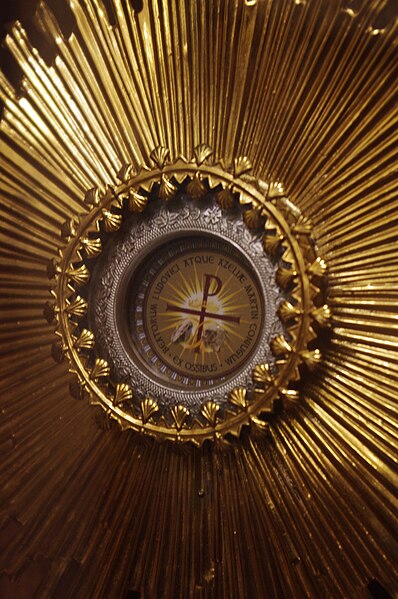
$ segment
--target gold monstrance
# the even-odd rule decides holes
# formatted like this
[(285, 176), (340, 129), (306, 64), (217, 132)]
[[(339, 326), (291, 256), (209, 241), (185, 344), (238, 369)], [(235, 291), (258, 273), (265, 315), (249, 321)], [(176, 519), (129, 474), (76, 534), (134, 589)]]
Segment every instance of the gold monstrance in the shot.
[[(0, 595), (9, 598), (233, 598), (376, 597), (397, 592), (397, 321), (398, 12), (394, 3), (383, 0), (145, 0), (141, 3), (124, 0), (39, 2), (34, 19), (36, 47), (19, 21), (12, 26), (4, 42), (25, 75), (17, 90), (2, 75), (1, 304), (2, 489)], [(44, 47), (52, 48), (53, 60), (42, 57)], [(58, 17), (66, 14), (71, 30)]]

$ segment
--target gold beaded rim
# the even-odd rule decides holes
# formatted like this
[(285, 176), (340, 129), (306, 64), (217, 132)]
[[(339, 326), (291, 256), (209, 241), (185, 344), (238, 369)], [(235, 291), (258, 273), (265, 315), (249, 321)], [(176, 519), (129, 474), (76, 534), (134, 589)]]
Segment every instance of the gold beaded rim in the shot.
[[(55, 321), (59, 340), (53, 343), (52, 354), (56, 361), (69, 360), (71, 370), (78, 378), (71, 388), (72, 394), (79, 398), (88, 395), (90, 402), (101, 406), (109, 417), (117, 421), (123, 429), (130, 429), (172, 441), (191, 441), (200, 446), (204, 440), (222, 438), (228, 434), (239, 436), (243, 426), (249, 425), (255, 433), (266, 432), (277, 401), (285, 408), (299, 401), (300, 366), (304, 365), (311, 371), (321, 362), (321, 354), (316, 342), (318, 328), (329, 324), (330, 310), (324, 302), (320, 289), (327, 265), (316, 253), (311, 234), (311, 226), (297, 210), (292, 210), (281, 183), (261, 183), (250, 175), (251, 165), (247, 157), (236, 158), (231, 167), (211, 162), (212, 149), (204, 144), (195, 148), (192, 160), (181, 157), (175, 162), (168, 161), (168, 149), (160, 146), (151, 153), (152, 166), (143, 165), (135, 172), (132, 165), (124, 165), (119, 173), (120, 185), (103, 190), (94, 187), (85, 196), (86, 213), (78, 220), (72, 219), (64, 223), (61, 233), (66, 244), (59, 252), (59, 260), (50, 262), (48, 276), (55, 279), (53, 294), (55, 301), (46, 303), (45, 316), (50, 322)], [(150, 397), (135, 403), (132, 388), (126, 383), (113, 384), (106, 360), (96, 353), (94, 333), (78, 325), (88, 311), (88, 302), (79, 295), (79, 289), (90, 282), (90, 261), (102, 253), (102, 245), (99, 232), (110, 235), (119, 230), (123, 220), (122, 208), (127, 206), (131, 212), (145, 212), (151, 194), (161, 201), (172, 201), (182, 185), (193, 201), (198, 201), (210, 191), (215, 192), (218, 204), (226, 212), (240, 204), (243, 221), (249, 229), (263, 228), (262, 242), (265, 254), (278, 262), (276, 282), (289, 296), (278, 306), (278, 315), (287, 332), (272, 339), (270, 346), (276, 359), (274, 369), (265, 363), (253, 364), (251, 388), (237, 387), (229, 393), (228, 406), (223, 412), (219, 404), (211, 400), (204, 402), (198, 416), (191, 415), (187, 406), (177, 404), (163, 414), (158, 401)]]

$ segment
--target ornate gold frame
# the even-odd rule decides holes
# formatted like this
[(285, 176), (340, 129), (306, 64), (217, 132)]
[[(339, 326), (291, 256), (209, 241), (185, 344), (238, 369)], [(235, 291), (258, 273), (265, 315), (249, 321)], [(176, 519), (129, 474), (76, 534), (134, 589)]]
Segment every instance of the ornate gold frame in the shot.
[[(62, 228), (62, 235), (67, 244), (60, 252), (60, 259), (49, 264), (49, 277), (55, 276), (54, 304), (47, 303), (45, 313), (50, 322), (56, 318), (60, 343), (54, 341), (52, 354), (58, 362), (66, 355), (70, 361), (71, 371), (77, 373), (78, 383), (71, 391), (80, 398), (86, 391), (92, 404), (98, 404), (125, 429), (130, 429), (174, 441), (191, 441), (199, 445), (206, 439), (222, 438), (228, 433), (238, 437), (243, 426), (248, 425), (257, 432), (267, 430), (269, 424), (265, 417), (273, 412), (275, 399), (281, 399), (284, 406), (299, 401), (299, 391), (294, 384), (300, 379), (299, 367), (304, 363), (311, 371), (321, 360), (321, 352), (313, 346), (316, 335), (315, 327), (328, 325), (330, 315), (328, 306), (320, 302), (320, 280), (326, 272), (326, 263), (316, 255), (311, 237), (311, 227), (289, 203), (280, 183), (264, 184), (249, 176), (251, 165), (247, 157), (237, 158), (230, 169), (221, 163), (211, 163), (212, 148), (204, 144), (194, 148), (194, 156), (191, 160), (181, 157), (174, 162), (168, 161), (169, 149), (159, 146), (151, 154), (152, 166), (144, 165), (135, 173), (131, 165), (125, 165), (119, 173), (120, 185), (102, 191), (95, 187), (86, 194), (87, 215), (66, 221)], [(278, 308), (279, 317), (283, 321), (289, 336), (279, 335), (272, 340), (271, 349), (276, 358), (276, 371), (271, 371), (267, 363), (255, 364), (252, 373), (253, 390), (250, 394), (247, 388), (237, 387), (229, 394), (229, 406), (221, 417), (219, 404), (210, 399), (202, 405), (200, 417), (191, 417), (189, 410), (184, 404), (173, 405), (168, 414), (160, 414), (158, 401), (148, 396), (137, 407), (132, 407), (133, 391), (127, 383), (112, 384), (109, 366), (103, 357), (96, 355), (94, 367), (88, 367), (89, 358), (95, 351), (94, 334), (85, 328), (79, 331), (78, 322), (87, 312), (88, 303), (77, 294), (77, 290), (89, 282), (91, 272), (85, 262), (101, 254), (101, 239), (95, 236), (101, 228), (110, 235), (118, 230), (122, 223), (121, 207), (127, 203), (131, 212), (144, 212), (154, 186), (158, 185), (157, 197), (161, 200), (170, 201), (188, 177), (186, 188), (192, 200), (198, 200), (210, 190), (217, 190), (217, 202), (226, 212), (238, 203), (244, 207), (243, 220), (248, 228), (264, 227), (263, 249), (271, 258), (283, 260), (276, 273), (276, 283), (283, 289), (289, 291), (291, 301), (286, 300)]]

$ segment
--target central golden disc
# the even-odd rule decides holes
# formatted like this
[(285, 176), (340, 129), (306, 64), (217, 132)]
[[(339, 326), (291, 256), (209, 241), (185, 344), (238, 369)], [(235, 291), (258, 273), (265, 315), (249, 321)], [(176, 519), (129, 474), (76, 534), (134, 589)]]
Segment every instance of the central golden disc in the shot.
[(264, 305), (261, 289), (257, 276), (247, 259), (233, 244), (208, 236), (194, 236), (163, 244), (145, 262), (145, 268), (141, 268), (133, 277), (128, 297), (129, 325), (134, 344), (146, 366), (152, 374), (180, 388), (193, 389), (218, 385), (242, 369), (256, 348), (262, 333)]

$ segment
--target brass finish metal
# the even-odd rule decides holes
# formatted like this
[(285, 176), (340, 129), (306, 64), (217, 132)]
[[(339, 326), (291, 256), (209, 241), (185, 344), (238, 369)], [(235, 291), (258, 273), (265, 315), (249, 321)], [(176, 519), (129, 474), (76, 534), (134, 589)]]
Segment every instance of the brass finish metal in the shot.
[[(273, 411), (274, 402), (279, 399), (283, 402), (290, 385), (298, 382), (300, 365), (305, 364), (312, 371), (321, 360), (320, 350), (313, 347), (316, 336), (313, 326), (314, 299), (326, 268), (325, 262), (315, 255), (309, 235), (293, 234), (300, 212), (288, 205), (281, 186), (244, 180), (240, 177), (252, 169), (247, 157), (235, 159), (232, 169), (210, 161), (210, 147), (206, 146), (208, 155), (201, 153), (201, 147), (195, 148), (193, 154), (199, 157), (190, 163), (184, 156), (172, 163), (168, 158), (170, 153), (167, 148), (158, 147), (150, 153), (157, 168), (143, 165), (135, 175), (129, 166), (124, 166), (119, 176), (123, 181), (120, 185), (108, 188), (104, 194), (97, 193), (98, 201), (85, 216), (81, 215), (79, 221), (73, 228), (65, 223), (60, 230), (68, 232), (68, 244), (60, 253), (60, 259), (54, 271), (56, 282), (54, 293), (56, 300), (55, 318), (72, 371), (77, 373), (80, 384), (86, 389), (92, 403), (101, 405), (110, 417), (115, 419), (123, 429), (127, 428), (176, 441), (191, 441), (199, 445), (206, 439), (216, 439), (229, 433), (238, 437), (243, 426), (248, 425), (262, 414), (269, 416)], [(229, 394), (230, 408), (219, 412), (218, 418), (208, 417), (208, 409), (195, 416), (183, 404), (171, 406), (167, 412), (160, 407), (161, 398), (148, 397), (157, 409), (149, 412), (142, 409), (141, 389), (136, 399), (131, 389), (130, 402), (116, 400), (110, 370), (106, 367), (101, 378), (94, 375), (104, 361), (103, 356), (96, 356), (94, 335), (85, 329), (81, 331), (77, 326), (79, 315), (70, 313), (70, 305), (83, 285), (89, 284), (91, 277), (88, 265), (94, 256), (87, 252), (83, 262), (84, 251), (100, 231), (110, 235), (120, 228), (123, 219), (121, 211), (125, 203), (132, 212), (143, 212), (153, 190), (157, 188), (157, 201), (171, 201), (178, 190), (177, 181), (184, 181), (181, 191), (188, 193), (192, 201), (198, 200), (212, 189), (228, 189), (233, 201), (225, 209), (226, 213), (240, 205), (245, 207), (242, 217), (247, 227), (262, 226), (264, 251), (286, 271), (286, 280), (277, 280), (289, 295), (290, 300), (280, 307), (289, 341), (281, 334), (271, 341), (271, 350), (277, 358), (275, 366), (268, 374), (271, 380), (265, 385), (253, 378), (250, 391), (238, 388)], [(259, 188), (266, 190), (280, 189), (278, 200), (273, 202)], [(156, 356), (153, 352), (156, 343), (150, 335), (141, 342), (152, 348), (152, 362)], [(239, 287), (232, 292), (238, 299), (245, 296), (244, 286), (239, 292)], [(171, 351), (165, 362), (170, 368), (176, 355)], [(186, 389), (194, 388), (201, 376), (194, 377)], [(250, 329), (250, 320), (244, 327), (243, 341)], [(246, 280), (251, 280), (245, 266), (240, 265)], [(221, 376), (231, 371), (231, 366), (223, 366)], [(192, 268), (193, 276), (202, 280), (202, 274)], [(254, 325), (258, 339), (262, 324)], [(267, 365), (253, 365), (254, 373)], [(238, 312), (241, 319), (250, 317), (243, 312)], [(160, 326), (167, 329), (168, 321), (161, 321)], [(217, 381), (209, 383), (210, 394)], [(233, 366), (239, 371), (240, 358)], [(266, 306), (268, 310), (276, 310), (277, 306)], [(261, 305), (258, 290), (256, 305)], [(236, 350), (229, 345), (231, 356)], [(94, 368), (87, 367), (96, 359)], [(286, 305), (291, 307), (288, 315)], [(137, 279), (133, 286), (140, 285)], [(140, 197), (139, 202), (131, 200)]]
[[(22, 599), (123, 598), (131, 588), (144, 599), (365, 598), (374, 579), (394, 597), (398, 587), (397, 414), (398, 356), (397, 332), (398, 88), (398, 12), (396, 0), (70, 0), (58, 0), (66, 12), (57, 11), (58, 21), (45, 2), (38, 2), (33, 39), (19, 22), (10, 27), (5, 44), (25, 76), (20, 90), (0, 75), (0, 95), (4, 108), (1, 122), (0, 279), (1, 409), (0, 596)], [(277, 309), (291, 337), (275, 334), (273, 345), (279, 373), (289, 368), (289, 376), (278, 384), (268, 363), (252, 364), (252, 390), (237, 384), (228, 401), (229, 417), (209, 395), (196, 416), (210, 439), (200, 444), (161, 442), (131, 430), (122, 432), (109, 415), (126, 412), (135, 400), (130, 385), (108, 379), (108, 360), (98, 354), (88, 321), (92, 263), (104, 255), (103, 239), (120, 235), (118, 204), (144, 217), (153, 176), (165, 203), (186, 180), (195, 203), (201, 201), (204, 186), (225, 183), (217, 191), (218, 206), (232, 212), (236, 185), (247, 229), (263, 227), (265, 255), (288, 258), (277, 267), (277, 283), (288, 295)], [(164, 433), (171, 438), (192, 436), (190, 407), (177, 402)], [(159, 402), (144, 396), (133, 408), (137, 427), (152, 428), (161, 416)], [(315, 287), (324, 268), (327, 263), (327, 299), (313, 305)], [(242, 429), (240, 436), (219, 436), (230, 417)], [(312, 325), (325, 327), (314, 344), (307, 336)], [(89, 406), (98, 388), (106, 409)], [(50, 47), (57, 55), (54, 61), (44, 60), (40, 50)], [(49, 273), (61, 290), (50, 297)], [(318, 254), (312, 255), (308, 235), (314, 236)], [(263, 398), (278, 397), (275, 407)], [(64, 15), (72, 30), (64, 33)], [(304, 285), (306, 294), (293, 295)]]

